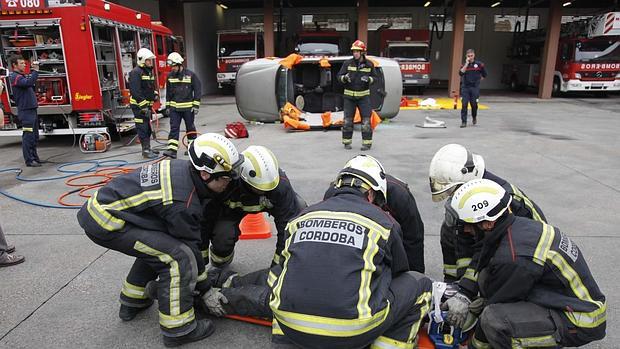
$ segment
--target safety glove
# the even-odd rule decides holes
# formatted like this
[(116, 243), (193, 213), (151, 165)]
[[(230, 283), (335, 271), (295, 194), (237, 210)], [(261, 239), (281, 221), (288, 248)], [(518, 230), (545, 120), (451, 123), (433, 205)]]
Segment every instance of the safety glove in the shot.
[(228, 300), (220, 291), (221, 289), (213, 287), (203, 295), (202, 298), (205, 303), (211, 314), (220, 317), (226, 315), (226, 312), (222, 304), (228, 304)]
[(459, 328), (463, 327), (467, 318), (469, 311), (469, 307), (471, 300), (465, 295), (459, 292), (450, 298), (441, 305), (441, 310), (448, 310), (447, 320), (449, 323)]
[(476, 316), (480, 316), (486, 305), (486, 299), (482, 297), (479, 297), (470, 303), (469, 308), (469, 312), (470, 312)]
[(343, 81), (346, 83), (351, 83), (351, 81), (352, 81), (350, 76), (348, 73), (343, 76)]
[(367, 76), (362, 76), (360, 79), (362, 82), (367, 83), (370, 81), (369, 77)]
[(192, 109), (191, 110), (194, 115), (197, 115), (199, 111), (199, 108), (197, 107), (192, 107)]

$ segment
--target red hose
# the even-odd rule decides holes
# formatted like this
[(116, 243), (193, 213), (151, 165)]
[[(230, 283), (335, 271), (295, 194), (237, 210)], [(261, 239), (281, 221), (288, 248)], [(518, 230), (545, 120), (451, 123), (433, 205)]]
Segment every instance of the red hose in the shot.
[(271, 327), (272, 326), (272, 322), (268, 320), (246, 316), (232, 315), (225, 315), (225, 317), (231, 319), (259, 325), (267, 327)]

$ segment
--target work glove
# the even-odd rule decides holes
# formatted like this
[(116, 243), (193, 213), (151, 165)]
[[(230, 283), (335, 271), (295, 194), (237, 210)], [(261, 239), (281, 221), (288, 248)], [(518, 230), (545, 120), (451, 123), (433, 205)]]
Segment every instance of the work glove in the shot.
[(370, 81), (369, 77), (367, 76), (363, 76), (360, 78), (362, 82), (367, 83)]
[(192, 109), (191, 110), (194, 115), (197, 115), (199, 111), (199, 108), (197, 107), (192, 107)]
[(226, 312), (222, 304), (228, 304), (228, 300), (220, 291), (221, 289), (213, 287), (203, 295), (202, 298), (210, 312), (212, 314), (219, 317), (226, 315)]
[(441, 310), (448, 310), (447, 321), (455, 327), (461, 328), (463, 327), (467, 318), (469, 311), (469, 306), (471, 302), (469, 298), (465, 295), (459, 292), (450, 298), (441, 305)]
[(344, 81), (342, 82), (349, 83), (352, 81), (350, 76), (348, 73), (344, 75), (342, 79)]
[(469, 308), (469, 312), (470, 312), (477, 317), (479, 317), (486, 305), (486, 299), (481, 297), (479, 297), (470, 303)]

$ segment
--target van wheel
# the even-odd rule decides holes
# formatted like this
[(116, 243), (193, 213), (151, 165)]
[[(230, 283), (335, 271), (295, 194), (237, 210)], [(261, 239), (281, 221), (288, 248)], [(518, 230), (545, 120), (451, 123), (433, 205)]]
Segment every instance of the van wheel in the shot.
[(559, 78), (558, 77), (554, 77), (552, 88), (552, 96), (557, 97), (561, 96), (562, 94), (561, 87), (561, 83)]

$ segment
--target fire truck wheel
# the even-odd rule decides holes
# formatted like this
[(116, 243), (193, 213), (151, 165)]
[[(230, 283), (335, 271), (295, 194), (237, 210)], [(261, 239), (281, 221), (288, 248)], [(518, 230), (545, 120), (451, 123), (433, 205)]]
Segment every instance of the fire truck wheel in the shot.
[(560, 84), (560, 80), (558, 77), (554, 77), (552, 88), (552, 94), (553, 96), (558, 97), (562, 95)]

